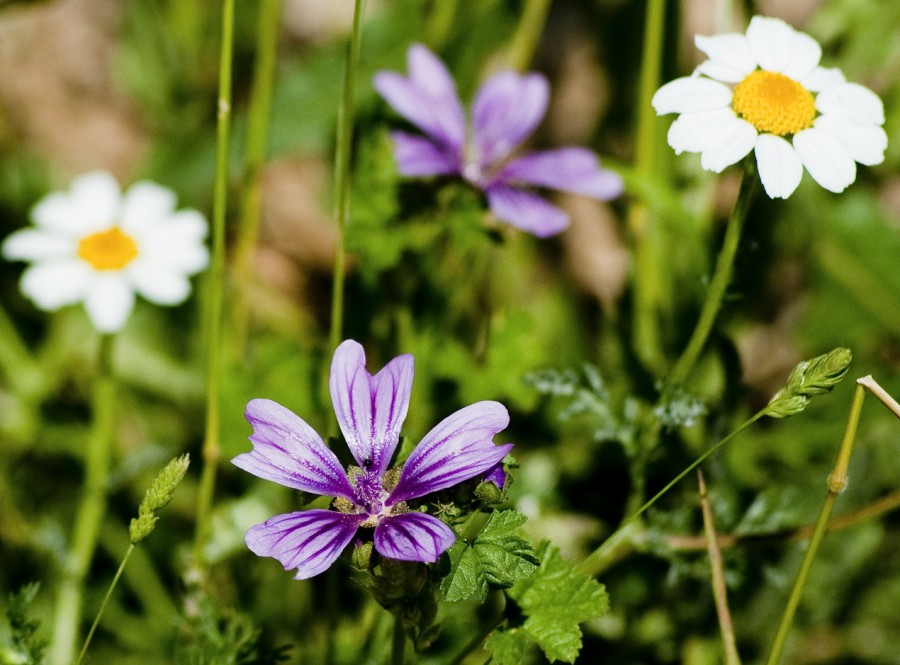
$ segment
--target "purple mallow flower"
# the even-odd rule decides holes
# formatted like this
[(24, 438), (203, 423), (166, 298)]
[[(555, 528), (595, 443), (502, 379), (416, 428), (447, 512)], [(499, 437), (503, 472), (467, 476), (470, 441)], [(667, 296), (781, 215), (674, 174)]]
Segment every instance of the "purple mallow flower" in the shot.
[(532, 153), (511, 160), (511, 154), (535, 129), (545, 114), (549, 97), (549, 86), (542, 74), (505, 71), (492, 76), (477, 92), (472, 109), (471, 136), (467, 136), (466, 118), (452, 78), (442, 62), (424, 46), (415, 43), (408, 51), (409, 78), (394, 72), (380, 71), (374, 78), (374, 88), (402, 116), (425, 133), (425, 137), (398, 131), (392, 133), (399, 172), (410, 176), (458, 175), (484, 192), (491, 210), (501, 219), (536, 236), (545, 237), (558, 233), (569, 225), (567, 213), (531, 191), (533, 187), (556, 189), (606, 200), (617, 197), (624, 187), (619, 176), (600, 167), (597, 155), (584, 147), (568, 147)]
[(233, 458), (234, 465), (259, 477), (306, 492), (335, 497), (334, 510), (315, 509), (279, 515), (252, 527), (246, 534), (247, 545), (256, 555), (275, 557), (287, 569), (296, 569), (296, 579), (308, 579), (328, 569), (361, 527), (374, 527), (374, 547), (384, 558), (433, 563), (456, 540), (453, 531), (436, 517), (410, 509), (407, 502), (483, 474), (501, 461), (513, 445), (494, 445), (492, 438), (509, 424), (506, 407), (494, 401), (482, 401), (464, 408), (444, 419), (421, 440), (400, 470), (387, 468), (399, 442), (400, 430), (407, 413), (414, 368), (413, 356), (406, 354), (393, 359), (373, 377), (366, 369), (364, 349), (356, 342), (348, 339), (336, 349), (331, 367), (330, 391), (340, 429), (357, 464), (344, 471), (335, 455), (309, 425), (286, 408), (270, 400), (256, 399), (248, 403), (245, 416), (252, 425), (253, 450)]

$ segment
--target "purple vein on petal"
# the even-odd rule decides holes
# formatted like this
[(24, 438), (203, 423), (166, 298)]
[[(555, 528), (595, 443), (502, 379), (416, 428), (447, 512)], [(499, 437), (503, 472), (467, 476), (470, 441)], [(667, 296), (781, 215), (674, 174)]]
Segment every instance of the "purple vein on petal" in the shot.
[(250, 452), (238, 455), (231, 461), (234, 465), (256, 476), (299, 490), (326, 496), (339, 496), (352, 499), (353, 492), (342, 467), (333, 452), (327, 448), (321, 438), (307, 423), (286, 408), (271, 400), (255, 399), (248, 403), (245, 416), (254, 429), (250, 437), (254, 449)]
[(495, 446), (492, 437), (508, 425), (509, 417), (506, 408), (497, 402), (483, 401), (466, 407), (447, 417), (427, 434), (413, 451), (404, 465), (399, 482), (389, 498), (389, 502), (408, 500), (454, 485), (482, 473), (502, 459), (512, 447), (511, 444)]
[(353, 537), (365, 516), (343, 514), (328, 510), (318, 509), (279, 515), (249, 529), (245, 538), (248, 547), (257, 555), (272, 557), (278, 560), (286, 570), (297, 569), (296, 579), (304, 579), (317, 575), (330, 567)]
[(448, 526), (433, 516), (416, 512), (408, 512), (386, 518), (376, 527), (374, 537), (375, 548), (383, 556), (393, 559), (431, 563), (435, 562), (445, 550), (451, 546), (455, 540), (455, 534)]

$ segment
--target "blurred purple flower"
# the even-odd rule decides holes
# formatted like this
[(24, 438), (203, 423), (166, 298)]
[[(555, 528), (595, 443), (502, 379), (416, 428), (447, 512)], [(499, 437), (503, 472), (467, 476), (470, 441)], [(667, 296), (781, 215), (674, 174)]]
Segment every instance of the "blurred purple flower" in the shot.
[(328, 569), (361, 527), (374, 527), (374, 547), (384, 558), (433, 563), (456, 540), (453, 531), (436, 517), (409, 509), (406, 502), (478, 476), (495, 466), (512, 449), (512, 444), (495, 446), (491, 438), (509, 424), (506, 407), (494, 401), (477, 402), (450, 415), (428, 433), (412, 452), (401, 470), (387, 470), (398, 443), (401, 426), (406, 416), (414, 370), (413, 356), (406, 354), (393, 359), (373, 377), (366, 369), (364, 349), (356, 342), (348, 339), (336, 349), (331, 368), (330, 389), (337, 420), (357, 465), (345, 471), (335, 455), (309, 425), (286, 408), (270, 400), (256, 399), (248, 403), (245, 416), (252, 426), (253, 451), (236, 456), (231, 462), (251, 474), (302, 491), (335, 498), (335, 510), (315, 509), (279, 515), (253, 527), (245, 534), (248, 547), (257, 555), (277, 558), (286, 569), (297, 569), (295, 579), (308, 579)]
[(536, 73), (520, 75), (512, 71), (500, 72), (489, 79), (478, 91), (472, 107), (472, 133), (468, 138), (465, 116), (453, 79), (443, 63), (424, 46), (415, 43), (408, 51), (409, 78), (394, 72), (381, 71), (374, 78), (374, 88), (398, 113), (425, 133), (424, 137), (399, 131), (393, 133), (396, 160), (401, 174), (411, 176), (458, 175), (485, 193), (490, 208), (498, 218), (539, 237), (545, 237), (561, 232), (569, 225), (568, 215), (533, 192), (532, 187), (556, 189), (606, 200), (614, 198), (622, 192), (623, 186), (619, 175), (600, 168), (597, 156), (585, 147), (568, 147), (532, 153), (511, 160), (511, 154), (535, 129), (545, 114), (549, 97), (549, 87), (545, 77)]

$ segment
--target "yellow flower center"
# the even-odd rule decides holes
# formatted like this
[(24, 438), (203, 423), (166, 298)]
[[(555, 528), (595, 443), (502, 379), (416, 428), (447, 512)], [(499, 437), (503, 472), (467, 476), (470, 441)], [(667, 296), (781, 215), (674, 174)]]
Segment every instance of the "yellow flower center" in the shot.
[(134, 239), (115, 226), (107, 230), (98, 232), (85, 237), (80, 240), (77, 253), (79, 257), (87, 262), (95, 269), (101, 271), (114, 271), (124, 269), (138, 254), (138, 249)]
[(734, 89), (732, 106), (735, 112), (754, 126), (758, 131), (783, 136), (797, 133), (811, 126), (816, 116), (815, 101), (813, 94), (796, 81), (782, 74), (763, 70), (756, 70), (743, 79)]

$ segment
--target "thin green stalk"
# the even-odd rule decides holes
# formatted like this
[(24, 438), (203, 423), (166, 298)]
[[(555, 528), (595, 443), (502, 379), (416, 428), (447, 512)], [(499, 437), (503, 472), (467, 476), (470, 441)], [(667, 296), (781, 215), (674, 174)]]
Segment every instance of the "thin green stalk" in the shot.
[(764, 408), (744, 422), (714, 446), (705, 452), (681, 472), (654, 496), (645, 503), (635, 512), (629, 515), (612, 534), (579, 565), (579, 571), (592, 576), (596, 575), (605, 568), (610, 551), (627, 528), (631, 524), (688, 474), (696, 468), (709, 457), (767, 413)]
[(405, 661), (405, 656), (406, 636), (404, 628), (400, 619), (395, 616), (392, 644), (392, 650), (391, 661), (392, 665), (404, 665)]
[(782, 616), (777, 633), (767, 660), (767, 665), (776, 665), (780, 662), (795, 613), (801, 599), (809, 571), (828, 526), (829, 518), (838, 495), (847, 487), (847, 472), (865, 395), (865, 386), (858, 381), (847, 424), (834, 468), (827, 480), (827, 493), (812, 535)]
[(99, 345), (97, 374), (94, 380), (92, 400), (92, 426), (86, 448), (84, 491), (76, 516), (70, 549), (65, 562), (56, 598), (53, 637), (48, 661), (53, 665), (72, 665), (82, 615), (85, 582), (96, 548), (107, 505), (107, 488), (115, 421), (116, 388), (112, 373), (113, 337), (102, 334)]
[(551, 0), (526, 0), (524, 7), (509, 49), (509, 66), (519, 72), (528, 69), (540, 39), (550, 7)]
[[(350, 188), (350, 171), (354, 114), (354, 95), (356, 75), (361, 39), (361, 26), (362, 0), (355, 0), (352, 28), (347, 47), (341, 100), (338, 108), (336, 138), (336, 148), (334, 168), (334, 203), (338, 234), (333, 271), (333, 284), (331, 310), (331, 323), (329, 339), (329, 350), (334, 351), (343, 339), (345, 251), (345, 235), (349, 220)], [(331, 424), (332, 433), (336, 433), (336, 424), (333, 420)]]
[(698, 360), (722, 305), (727, 288), (731, 281), (734, 261), (740, 241), (742, 229), (753, 198), (758, 188), (758, 180), (752, 160), (746, 160), (745, 165), (745, 172), (741, 182), (740, 190), (727, 226), (722, 248), (717, 259), (715, 269), (699, 317), (687, 346), (675, 364), (667, 379), (662, 402), (671, 391), (684, 383)]
[(114, 577), (109, 586), (83, 645), (76, 665), (81, 665), (84, 661), (89, 646), (101, 618), (106, 608), (111, 597), (112, 593), (124, 571), (127, 563), (135, 547), (134, 543), (129, 545)]
[[(647, 203), (635, 200), (628, 209), (627, 226), (633, 239), (635, 256), (635, 312), (634, 331), (636, 351), (644, 364), (657, 374), (662, 374), (665, 363), (657, 316), (658, 305), (663, 284), (661, 270), (663, 263), (658, 260), (654, 229), (649, 219)], [(655, 171), (656, 134), (659, 121), (651, 104), (651, 100), (659, 85), (665, 24), (665, 0), (648, 0), (644, 27), (642, 61), (637, 105), (638, 113), (636, 139), (635, 173), (640, 179), (649, 180)]]
[(335, 213), (338, 229), (338, 240), (335, 259), (331, 317), (330, 348), (335, 349), (342, 339), (345, 254), (345, 234), (349, 216), (350, 169), (354, 114), (354, 98), (355, 82), (361, 36), (361, 24), (362, 0), (355, 0), (352, 28), (348, 44), (343, 81), (343, 90), (338, 112), (334, 174), (335, 188)]
[(245, 147), (245, 168), (242, 186), (240, 224), (235, 245), (234, 268), (238, 287), (232, 321), (233, 337), (233, 347), (238, 357), (244, 354), (249, 316), (248, 308), (249, 296), (248, 290), (252, 279), (254, 253), (258, 238), (261, 215), (261, 189), (260, 178), (268, 147), (271, 103), (274, 89), (281, 8), (281, 0), (261, 0), (256, 49), (256, 59), (248, 111), (248, 129)]
[(230, 132), (234, 11), (234, 0), (223, 0), (222, 17), (222, 39), (220, 52), (216, 168), (214, 191), (212, 256), (207, 289), (206, 348), (207, 352), (206, 385), (207, 399), (205, 436), (203, 446), (203, 465), (197, 499), (194, 551), (195, 560), (198, 565), (204, 562), (203, 551), (207, 538), (215, 485), (215, 477), (220, 454), (219, 414), (222, 353), (222, 315), (225, 283), (225, 227), (227, 200), (229, 146)]

